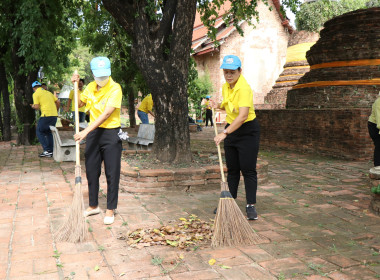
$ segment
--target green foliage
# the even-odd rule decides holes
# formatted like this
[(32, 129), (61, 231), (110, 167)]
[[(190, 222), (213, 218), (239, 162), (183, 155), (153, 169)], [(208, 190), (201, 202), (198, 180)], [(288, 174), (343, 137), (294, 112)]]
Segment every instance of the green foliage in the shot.
[[(247, 21), (248, 24), (253, 25), (257, 22), (259, 22), (259, 12), (256, 10), (258, 1), (233, 0), (235, 1), (230, 1), (231, 6), (229, 11), (223, 15), (223, 20), (226, 25), (233, 25), (239, 33), (241, 35), (243, 35), (243, 31), (240, 26), (240, 22), (243, 20)], [(226, 1), (224, 0), (211, 0), (213, 1), (198, 0), (197, 10), (201, 13), (201, 19), (203, 23), (208, 29), (208, 36), (212, 39), (216, 39), (217, 30), (214, 26), (217, 18), (218, 18), (218, 11)], [(302, 2), (299, 0), (283, 0), (281, 4), (285, 7), (289, 7), (294, 13)], [(269, 5), (268, 0), (263, 0), (263, 4)], [(218, 42), (215, 43), (218, 45)]]
[[(65, 82), (66, 81), (71, 85), (72, 85), (71, 80), (71, 76), (74, 71), (77, 70), (81, 78), (85, 79), (85, 84), (89, 83), (89, 82), (93, 81), (93, 77), (92, 72), (90, 67), (90, 63), (94, 55), (90, 53), (90, 48), (86, 46), (84, 46), (80, 43), (79, 42), (75, 49), (73, 49), (69, 56), (70, 62), (70, 67), (68, 73), (65, 78)], [(98, 55), (100, 56), (105, 54), (102, 53), (97, 53), (96, 56)]]
[(348, 12), (363, 8), (366, 8), (366, 4), (369, 0), (339, 0), (335, 1), (329, 0), (321, 0), (311, 3), (302, 5), (299, 11), (296, 15), (296, 25), (298, 30), (304, 30), (314, 32), (319, 32), (325, 22), (335, 17)]
[(380, 194), (380, 184), (377, 186), (375, 186), (371, 188), (371, 192), (375, 194)]
[(376, 7), (380, 7), (380, 0), (369, 0), (369, 1), (367, 0), (366, 7), (369, 8)]
[[(129, 93), (137, 95), (138, 90), (146, 93), (150, 93), (140, 72), (131, 55), (131, 49), (132, 43), (130, 38), (125, 31), (115, 20), (103, 6), (99, 5), (97, 1), (92, 0), (84, 2), (83, 10), (84, 20), (79, 30), (81, 42), (87, 49), (91, 53), (90, 58), (87, 64), (88, 70), (85, 72), (90, 75), (92, 80), (92, 74), (88, 64), (94, 56), (101, 55), (107, 56), (111, 61), (112, 78), (122, 86), (124, 95)], [(162, 3), (162, 1), (148, 1), (147, 10), (150, 14), (154, 9), (154, 2)]]
[(201, 118), (202, 112), (201, 102), (204, 97), (212, 94), (213, 88), (209, 73), (207, 72), (203, 75), (199, 77), (196, 69), (196, 65), (195, 61), (192, 57), (190, 60), (189, 77), (188, 83), (189, 105), (189, 110), (190, 114), (196, 114), (197, 118)]
[(75, 34), (72, 29), (78, 19), (78, 8), (76, 0), (67, 1), (59, 0), (44, 1), (30, 0), (18, 0), (12, 1), (8, 0), (4, 0), (0, 6), (0, 25), (5, 27), (1, 32), (7, 36), (0, 37), (0, 45), (4, 44), (14, 48), (18, 57), (22, 58), (23, 62), (18, 67), (18, 74), (27, 74), (34, 71), (43, 65), (45, 74), (53, 81), (57, 81), (65, 71), (69, 64), (68, 55), (75, 44)]

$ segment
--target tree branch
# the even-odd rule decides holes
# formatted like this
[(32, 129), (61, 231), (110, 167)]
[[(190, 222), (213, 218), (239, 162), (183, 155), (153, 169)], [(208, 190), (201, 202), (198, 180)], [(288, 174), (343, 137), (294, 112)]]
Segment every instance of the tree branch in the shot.
[(177, 4), (177, 0), (173, 0), (175, 1), (166, 1), (165, 4), (163, 11), (163, 17), (159, 27), (157, 38), (160, 42), (163, 45), (168, 38), (169, 35), (172, 27), (173, 20), (175, 13)]
[(131, 35), (131, 37), (134, 37), (134, 20), (136, 11), (135, 2), (137, 1), (127, 0), (129, 1), (119, 0), (103, 0), (103, 4), (105, 8), (116, 20), (126, 31), (127, 33)]

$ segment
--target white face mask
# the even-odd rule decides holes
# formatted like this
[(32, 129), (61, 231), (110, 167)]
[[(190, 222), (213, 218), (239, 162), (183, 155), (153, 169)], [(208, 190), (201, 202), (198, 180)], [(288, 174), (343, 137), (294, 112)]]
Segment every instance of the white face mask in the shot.
[(103, 87), (107, 84), (109, 80), (109, 76), (105, 76), (101, 77), (94, 77), (95, 81), (99, 87)]

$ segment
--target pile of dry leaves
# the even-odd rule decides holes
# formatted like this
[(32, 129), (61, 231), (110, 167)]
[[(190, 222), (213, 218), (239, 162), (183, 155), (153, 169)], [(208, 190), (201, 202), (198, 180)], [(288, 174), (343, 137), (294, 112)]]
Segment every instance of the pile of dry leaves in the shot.
[(211, 240), (213, 223), (200, 220), (196, 215), (191, 215), (187, 218), (179, 218), (180, 222), (177, 224), (167, 225), (160, 228), (148, 229), (139, 229), (132, 232), (130, 231), (127, 233), (126, 238), (128, 245), (139, 248), (157, 245), (166, 245), (183, 249), (193, 247), (201, 243), (205, 243)]

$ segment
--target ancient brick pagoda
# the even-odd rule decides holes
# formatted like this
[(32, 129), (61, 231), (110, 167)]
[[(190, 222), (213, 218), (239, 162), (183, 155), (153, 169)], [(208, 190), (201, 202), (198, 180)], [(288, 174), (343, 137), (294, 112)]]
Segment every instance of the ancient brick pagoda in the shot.
[(320, 40), (313, 46), (307, 54), (307, 58), (312, 70), (303, 76), (293, 90), (288, 93), (287, 108), (340, 108), (345, 107), (368, 108), (376, 98), (380, 88), (380, 74), (380, 8), (371, 8), (373, 9), (360, 10), (345, 14), (326, 22), (322, 31)]
[(310, 68), (306, 58), (306, 51), (319, 39), (319, 34), (305, 31), (297, 31), (292, 33), (289, 39), (287, 51), (286, 63), (283, 70), (272, 89), (265, 98), (265, 105), (255, 106), (258, 108), (285, 108), (286, 104), (287, 93), (298, 81), (305, 73), (309, 72)]
[(380, 8), (372, 8), (346, 13), (325, 23), (324, 28), (320, 33), (321, 37), (306, 55), (311, 71), (305, 74), (287, 95), (286, 109), (272, 110), (258, 110), (257, 114), (262, 128), (261, 144), (265, 146), (274, 146), (297, 150), (301, 150), (345, 158), (356, 159), (371, 159), (373, 152), (373, 145), (368, 135), (367, 123), (373, 101), (377, 98), (380, 88)]

